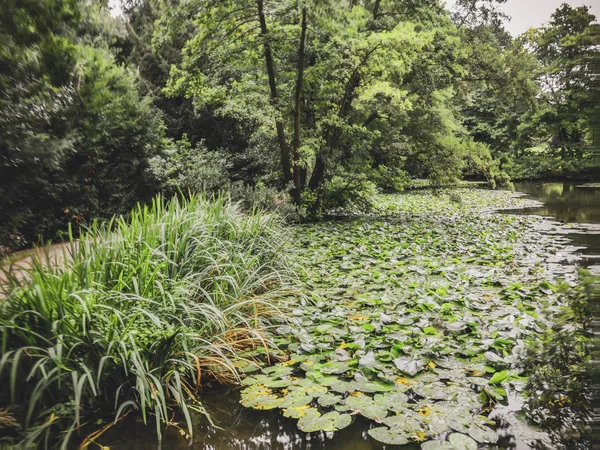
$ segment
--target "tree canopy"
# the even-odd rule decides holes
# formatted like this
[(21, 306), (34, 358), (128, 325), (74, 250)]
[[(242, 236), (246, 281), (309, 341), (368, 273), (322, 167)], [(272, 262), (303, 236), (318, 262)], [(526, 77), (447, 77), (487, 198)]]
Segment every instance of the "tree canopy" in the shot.
[(598, 60), (599, 26), (587, 7), (560, 6), (546, 25), (514, 38), (503, 29), (506, 18), (498, 8), (502, 0), (460, 0), (451, 12), (439, 0), (223, 0), (124, 0), (122, 17), (110, 17), (106, 4), (77, 0), (51, 0), (39, 3), (3, 0), (0, 15), (2, 46), (0, 54), (0, 207), (2, 246), (14, 247), (52, 236), (66, 227), (121, 212), (158, 191), (175, 193), (179, 190), (228, 190), (246, 201), (261, 189), (290, 192), (293, 203), (315, 214), (355, 198), (367, 198), (369, 192), (402, 190), (418, 177), (443, 185), (464, 176), (488, 181), (493, 186), (508, 186), (510, 178), (570, 176), (592, 170), (593, 124), (597, 117), (594, 83)]

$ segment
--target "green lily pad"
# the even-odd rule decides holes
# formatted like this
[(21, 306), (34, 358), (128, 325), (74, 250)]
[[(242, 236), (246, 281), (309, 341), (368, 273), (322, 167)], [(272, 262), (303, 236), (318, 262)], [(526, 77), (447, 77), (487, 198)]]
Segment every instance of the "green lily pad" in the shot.
[(384, 427), (371, 428), (373, 429), (368, 430), (368, 434), (374, 439), (385, 444), (392, 445), (405, 445), (409, 443), (410, 435), (401, 430), (392, 428)]
[(358, 412), (365, 417), (376, 421), (380, 421), (386, 417), (388, 412), (386, 408), (378, 404), (370, 397), (363, 395), (357, 396), (349, 396), (345, 401), (347, 406), (351, 409)]
[(428, 441), (422, 444), (421, 445), (421, 450), (456, 450), (454, 446), (450, 443), (446, 441), (436, 440), (431, 440), (433, 441)]
[(467, 323), (462, 321), (457, 321), (453, 322), (450, 322), (446, 324), (446, 328), (451, 331), (461, 331), (467, 329), (468, 327)]
[(403, 393), (399, 392), (393, 392), (395, 393), (378, 394), (374, 396), (374, 401), (380, 405), (393, 412), (402, 412), (406, 410), (406, 406), (409, 400), (407, 395)]
[(307, 404), (302, 404), (304, 405), (292, 406), (283, 409), (283, 415), (290, 418), (299, 419), (309, 414), (311, 415), (310, 410), (314, 408)]
[(332, 393), (327, 393), (320, 396), (317, 401), (320, 406), (325, 407), (332, 406), (341, 402), (343, 398), (339, 395), (331, 394)]
[(453, 446), (456, 450), (477, 450), (478, 446), (477, 442), (472, 438), (464, 434), (458, 433), (451, 433), (448, 439)]
[(473, 424), (468, 430), (468, 435), (476, 441), (480, 443), (488, 443), (495, 444), (498, 440), (498, 434), (493, 430), (487, 427), (480, 427)]
[(305, 432), (325, 431), (330, 432), (337, 431), (346, 427), (352, 422), (352, 417), (347, 414), (341, 414), (336, 411), (332, 411), (321, 416), (318, 412), (307, 414), (300, 419), (298, 423), (299, 429)]
[(414, 377), (416, 374), (424, 369), (425, 365), (424, 361), (414, 359), (410, 357), (400, 357), (393, 360), (396, 367), (401, 371), (409, 375)]

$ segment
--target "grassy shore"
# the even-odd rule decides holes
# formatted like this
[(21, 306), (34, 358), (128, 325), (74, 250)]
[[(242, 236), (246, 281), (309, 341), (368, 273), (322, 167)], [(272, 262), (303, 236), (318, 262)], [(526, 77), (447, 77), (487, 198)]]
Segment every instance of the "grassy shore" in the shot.
[(2, 357), (0, 361), (0, 399), (11, 406), (11, 413), (21, 423), (25, 444), (42, 441), (51, 446), (57, 437), (65, 446), (91, 420), (102, 418), (115, 422), (131, 411), (137, 411), (145, 421), (155, 422), (159, 438), (162, 425), (171, 424), (174, 410), (182, 415), (184, 432), (192, 436), (190, 411), (202, 411), (201, 388), (206, 381), (235, 382), (240, 378), (240, 367), (256, 365), (259, 360), (270, 361), (272, 343), (266, 331), (281, 314), (274, 301), (291, 294), (295, 275), (282, 252), (283, 236), (277, 218), (257, 212), (249, 215), (240, 213), (235, 205), (223, 198), (209, 201), (201, 196), (188, 200), (166, 202), (158, 197), (151, 206), (135, 209), (127, 219), (119, 218), (105, 225), (94, 225), (69, 246), (59, 263), (33, 259), (25, 277), (22, 273), (10, 275), (8, 296), (0, 306), (0, 325), (2, 340)]

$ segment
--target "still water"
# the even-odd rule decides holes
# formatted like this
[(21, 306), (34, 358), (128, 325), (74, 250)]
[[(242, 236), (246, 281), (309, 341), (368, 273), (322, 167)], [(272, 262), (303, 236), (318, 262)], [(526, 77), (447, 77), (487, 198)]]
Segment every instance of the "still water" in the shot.
[[(392, 449), (392, 446), (383, 446), (369, 437), (367, 431), (373, 424), (357, 415), (351, 426), (334, 434), (325, 432), (308, 434), (298, 431), (296, 420), (283, 417), (279, 410), (261, 412), (244, 408), (239, 403), (239, 393), (235, 390), (216, 390), (202, 395), (204, 405), (217, 427), (211, 425), (205, 417), (198, 415), (194, 417), (194, 437), (191, 444), (175, 426), (164, 431), (161, 449), (200, 449), (204, 450), (233, 449), (331, 449), (354, 450)], [(543, 203), (541, 207), (509, 212), (514, 213), (546, 216), (569, 225), (568, 237), (579, 247), (583, 265), (589, 266), (597, 263), (600, 256), (600, 185), (589, 185), (577, 183), (555, 183), (530, 182), (516, 184), (516, 190), (522, 192)], [(145, 426), (133, 418), (129, 418), (98, 438), (96, 444), (115, 450), (126, 450), (158, 449), (157, 440), (152, 426)], [(524, 443), (523, 437), (533, 431), (522, 422), (522, 427), (511, 425), (496, 448), (503, 449), (526, 449), (530, 447)], [(418, 449), (420, 445), (400, 447), (403, 450)]]
[(550, 217), (571, 227), (574, 232), (566, 234), (574, 244), (583, 247), (580, 252), (584, 258), (584, 266), (600, 262), (600, 183), (554, 182), (524, 182), (515, 184), (515, 189), (520, 192), (524, 192), (536, 200), (543, 202), (543, 206), (521, 210), (519, 213), (524, 214), (538, 215)]

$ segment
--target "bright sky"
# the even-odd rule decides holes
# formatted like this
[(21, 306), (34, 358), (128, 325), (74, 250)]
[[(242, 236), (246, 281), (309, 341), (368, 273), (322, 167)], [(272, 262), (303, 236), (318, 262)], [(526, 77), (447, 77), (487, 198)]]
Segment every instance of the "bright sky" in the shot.
[[(585, 5), (591, 7), (591, 13), (596, 16), (596, 21), (600, 20), (600, 0), (509, 0), (504, 4), (500, 5), (501, 9), (512, 18), (505, 28), (514, 36), (521, 34), (531, 27), (537, 27), (549, 21), (551, 15), (561, 4), (566, 3), (574, 7)], [(453, 4), (454, 0), (446, 0), (449, 6)]]
[[(567, 3), (574, 7), (585, 5), (591, 7), (591, 13), (596, 16), (596, 21), (600, 21), (600, 0), (508, 0), (505, 4), (501, 5), (501, 9), (512, 18), (505, 28), (514, 36), (519, 35), (531, 27), (537, 27), (549, 21), (552, 13), (563, 3)], [(121, 13), (120, 0), (109, 0), (109, 4), (111, 8), (111, 13), (116, 16)], [(454, 3), (454, 0), (447, 0), (447, 5), (450, 6)]]

